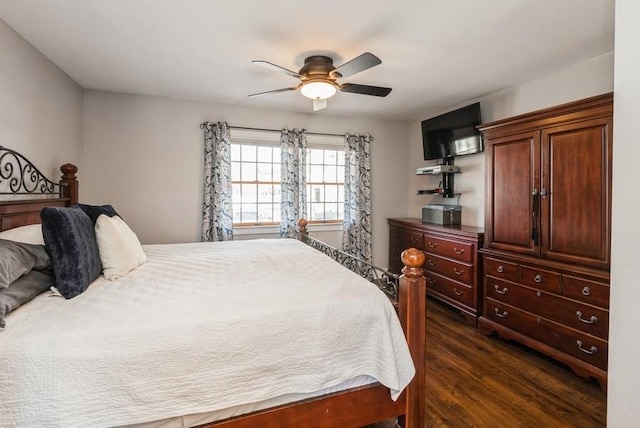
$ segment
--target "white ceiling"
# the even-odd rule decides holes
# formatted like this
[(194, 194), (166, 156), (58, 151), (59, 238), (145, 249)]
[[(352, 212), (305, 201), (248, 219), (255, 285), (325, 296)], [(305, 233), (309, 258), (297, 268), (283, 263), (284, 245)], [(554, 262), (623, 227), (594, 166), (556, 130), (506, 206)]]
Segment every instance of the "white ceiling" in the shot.
[(614, 0), (326, 0), (320, 1), (288, 0), (1, 0), (0, 18), (85, 88), (130, 93), (156, 95), (254, 107), (303, 112), (311, 112), (311, 102), (298, 92), (287, 92), (248, 98), (248, 94), (297, 85), (297, 79), (251, 64), (254, 59), (266, 60), (297, 72), (309, 54), (328, 54), (339, 65), (367, 51), (379, 56), (383, 64), (340, 81), (394, 88), (386, 99), (342, 92), (330, 99), (328, 109), (314, 114), (363, 115), (402, 120), (415, 120), (467, 101), (561, 69), (573, 64), (614, 51)]

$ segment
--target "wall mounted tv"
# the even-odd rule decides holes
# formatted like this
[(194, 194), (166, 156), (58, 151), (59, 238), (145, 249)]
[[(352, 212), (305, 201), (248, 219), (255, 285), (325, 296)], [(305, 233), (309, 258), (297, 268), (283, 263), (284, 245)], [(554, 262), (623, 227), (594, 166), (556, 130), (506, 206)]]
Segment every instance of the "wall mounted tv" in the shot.
[(446, 160), (456, 156), (472, 154), (480, 152), (484, 149), (481, 133), (476, 128), (481, 122), (480, 102), (422, 121), (422, 131), (424, 160), (442, 159)]

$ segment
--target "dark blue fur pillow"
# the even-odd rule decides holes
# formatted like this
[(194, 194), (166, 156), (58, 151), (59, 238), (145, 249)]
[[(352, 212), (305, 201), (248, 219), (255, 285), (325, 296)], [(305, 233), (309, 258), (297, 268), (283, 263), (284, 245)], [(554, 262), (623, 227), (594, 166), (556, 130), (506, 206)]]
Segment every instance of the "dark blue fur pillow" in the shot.
[(78, 207), (60, 208), (49, 208), (41, 210), (42, 229), (45, 246), (51, 260), (57, 289), (65, 298), (70, 299), (84, 292), (91, 283), (101, 274), (102, 268), (93, 223), (87, 214)]
[(78, 203), (71, 206), (70, 208), (77, 208), (81, 209), (84, 213), (88, 215), (94, 225), (95, 225), (98, 217), (103, 214), (107, 215), (109, 217), (119, 215), (111, 205), (100, 205), (102, 206), (95, 205), (91, 205)]

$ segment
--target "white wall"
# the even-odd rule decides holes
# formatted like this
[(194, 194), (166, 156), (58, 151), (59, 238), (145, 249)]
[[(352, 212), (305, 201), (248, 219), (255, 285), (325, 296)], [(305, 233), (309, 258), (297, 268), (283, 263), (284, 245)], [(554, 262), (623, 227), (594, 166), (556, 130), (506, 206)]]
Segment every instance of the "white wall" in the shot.
[(59, 166), (68, 162), (82, 168), (82, 88), (10, 28), (7, 24), (0, 20), (0, 49), (2, 60), (0, 70), (0, 145), (16, 150), (28, 158), (49, 178), (57, 181), (60, 176)]
[(144, 96), (129, 95), (87, 90), (84, 99), (84, 179), (81, 200), (88, 203), (112, 203), (145, 243), (160, 243), (198, 241), (200, 236), (203, 168), (203, 149), (202, 132), (198, 126), (205, 121), (226, 121), (231, 125), (263, 128), (302, 127), (311, 132), (342, 133), (370, 132), (375, 138), (372, 148), (372, 182), (373, 240), (374, 263), (387, 266), (388, 248), (388, 236), (387, 217), (405, 215), (407, 203), (406, 188), (407, 184), (408, 134), (407, 123), (355, 117), (342, 117), (330, 116), (330, 112), (304, 114), (253, 109), (210, 103)]
[(610, 315), (608, 408), (608, 426), (614, 428), (640, 426), (640, 339), (637, 331), (640, 324), (640, 272), (637, 245), (640, 240), (640, 228), (637, 223), (640, 218), (640, 206), (638, 195), (640, 148), (638, 141), (640, 134), (640, 121), (638, 117), (640, 106), (640, 65), (638, 58), (638, 47), (640, 43), (640, 29), (637, 24), (640, 19), (640, 3), (636, 0), (616, 0), (614, 130), (613, 171), (612, 267)]
[[(511, 88), (468, 101), (464, 105), (477, 101), (481, 101), (482, 118), (485, 123), (584, 98), (613, 91), (613, 53), (609, 53)], [(484, 227), (484, 203), (485, 163), (484, 154), (456, 157), (455, 164), (461, 168), (461, 174), (455, 175), (455, 190), (461, 193), (459, 201), (462, 206), (462, 223), (473, 226)], [(427, 203), (454, 203), (457, 199), (443, 199), (438, 196), (416, 196), (417, 190), (437, 187), (441, 176), (415, 176), (415, 168), (434, 163), (423, 159), (421, 129), (420, 120), (410, 124), (410, 147), (408, 200), (409, 204), (408, 212), (411, 217), (421, 217), (421, 206)], [(425, 115), (424, 119), (434, 116), (443, 112)], [(452, 106), (451, 110), (460, 106)]]

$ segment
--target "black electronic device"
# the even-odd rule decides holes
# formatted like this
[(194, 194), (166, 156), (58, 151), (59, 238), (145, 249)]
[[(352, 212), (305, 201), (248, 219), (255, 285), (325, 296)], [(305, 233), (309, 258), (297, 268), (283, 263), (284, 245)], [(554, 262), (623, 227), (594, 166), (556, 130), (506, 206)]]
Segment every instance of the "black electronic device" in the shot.
[(424, 160), (446, 159), (458, 156), (478, 153), (484, 150), (481, 133), (475, 127), (481, 123), (480, 102), (472, 104), (438, 116), (422, 121), (422, 132)]

